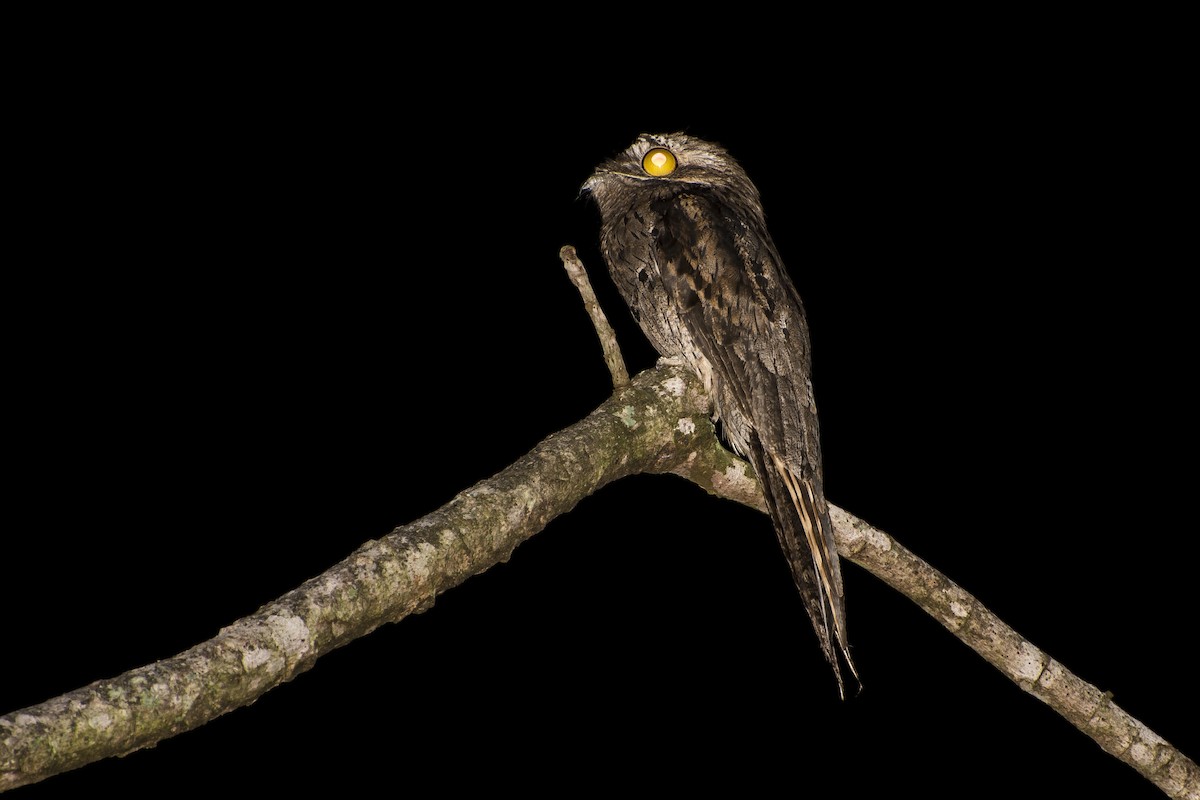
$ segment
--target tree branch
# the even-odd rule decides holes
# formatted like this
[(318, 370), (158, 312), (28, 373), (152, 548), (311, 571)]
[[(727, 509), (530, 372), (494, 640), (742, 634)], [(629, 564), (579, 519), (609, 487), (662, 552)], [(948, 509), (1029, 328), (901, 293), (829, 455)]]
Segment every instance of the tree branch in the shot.
[[(437, 594), (508, 558), (514, 548), (588, 495), (617, 478), (643, 472), (679, 474), (716, 494), (762, 509), (761, 495), (748, 465), (720, 447), (708, 417), (708, 400), (694, 375), (685, 368), (668, 366), (642, 373), (581, 422), (551, 436), (507, 469), (463, 492), (439, 510), (366, 544), (334, 567), (182, 654), (90, 685), (32, 707), (0, 717), (0, 792), (108, 757), (138, 750), (236, 709), (310, 668), (317, 658), (387, 623), (431, 607)], [(840, 509), (831, 507), (840, 552), (912, 599), (1017, 684), (1052, 707), (1113, 754), (1142, 773), (1170, 797), (1200, 800), (1200, 771), (1192, 761), (1007, 626), (962, 589), (881, 532)]]
[[(830, 507), (839, 553), (868, 571), (911, 600), (1021, 688), (1041, 700), (1098, 743), (1102, 749), (1132, 767), (1172, 798), (1200, 799), (1200, 767), (1115, 703), (1110, 694), (1083, 680), (1020, 635), (966, 591), (883, 532), (831, 503)], [(710, 492), (766, 512), (760, 489), (748, 465), (719, 445), (694, 451), (681, 467), (671, 471), (707, 488)]]
[(831, 504), (830, 511), (835, 527), (839, 552), (918, 604), (948, 630), (1025, 691), (1043, 701), (1114, 756), (1138, 771), (1172, 798), (1200, 799), (1200, 770), (1195, 763), (1113, 702), (1111, 696), (1075, 675), (998, 618), (977, 599), (880, 530)]
[(711, 444), (708, 399), (686, 370), (677, 368), (643, 373), (582, 421), (551, 436), (505, 470), (461, 493), (440, 509), (375, 541), (370, 541), (331, 569), (220, 631), (217, 636), (178, 655), (84, 687), (35, 706), (0, 717), (0, 792), (111, 756), (126, 754), (200, 725), (246, 704), (308, 669), (321, 656), (385, 624), (431, 607), (437, 594), (508, 558), (514, 548), (588, 495), (617, 478), (641, 472), (663, 472), (677, 467), (694, 448)]

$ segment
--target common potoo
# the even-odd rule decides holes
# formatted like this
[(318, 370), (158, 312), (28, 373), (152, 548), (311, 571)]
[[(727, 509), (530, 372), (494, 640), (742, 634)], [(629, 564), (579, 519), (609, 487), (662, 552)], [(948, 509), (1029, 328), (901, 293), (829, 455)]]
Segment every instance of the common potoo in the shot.
[(812, 386), (809, 335), (801, 302), (767, 230), (758, 191), (739, 164), (721, 146), (683, 134), (641, 135), (627, 150), (600, 165), (584, 185), (597, 202), (602, 216), (601, 249), (611, 274), (639, 325), (662, 356), (681, 358), (696, 371), (715, 398), (714, 414), (724, 439), (752, 465), (762, 485), (775, 530), (808, 613), (843, 694), (844, 685), (836, 647), (857, 679), (847, 644), (842, 578), (822, 483), (822, 463)]

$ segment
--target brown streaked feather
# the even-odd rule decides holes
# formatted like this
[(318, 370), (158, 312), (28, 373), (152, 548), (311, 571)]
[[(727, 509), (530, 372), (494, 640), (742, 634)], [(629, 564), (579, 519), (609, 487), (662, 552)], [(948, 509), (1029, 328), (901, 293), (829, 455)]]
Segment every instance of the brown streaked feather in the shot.
[(828, 556), (823, 542), (818, 543), (817, 532), (817, 525), (806, 488), (798, 486), (795, 478), (785, 464), (777, 457), (772, 454), (772, 459), (782, 478), (799, 516), (817, 573), (819, 591), (822, 596), (821, 610), (827, 632), (829, 627), (828, 616), (833, 616), (836, 625), (836, 609), (833, 614), (827, 615), (826, 611), (830, 605), (829, 593), (833, 585), (828, 566)]
[[(830, 595), (821, 587), (824, 580), (816, 566), (814, 553), (797, 506), (793, 501), (788, 482), (788, 472), (780, 470), (755, 436), (751, 438), (748, 456), (762, 485), (768, 509), (782, 550), (824, 655), (832, 668), (840, 695), (845, 697), (845, 688), (838, 651), (848, 660), (848, 656), (837, 636), (836, 627), (829, 622), (835, 616), (831, 612)], [(851, 663), (851, 671), (857, 679), (857, 673)]]
[(801, 521), (816, 569), (822, 594), (822, 611), (829, 610), (825, 623), (828, 631), (829, 619), (833, 622), (835, 636), (847, 664), (857, 681), (858, 673), (850, 655), (845, 633), (843, 586), (840, 570), (840, 564), (827, 507), (823, 497), (817, 502), (818, 494), (808, 480), (798, 480), (778, 458), (773, 459), (784, 480)]
[[(693, 189), (662, 204), (663, 224), (656, 239), (660, 271), (667, 289), (674, 294), (687, 332), (713, 367), (723, 435), (745, 456), (752, 433), (766, 454), (756, 469), (761, 481), (763, 468), (776, 474), (786, 493), (777, 499), (774, 522), (794, 577), (843, 693), (843, 684), (834, 643), (857, 680), (845, 633), (845, 613), (840, 566), (828, 513), (820, 486), (821, 466), (817, 420), (808, 377), (810, 369), (806, 322), (800, 301), (766, 232), (756, 221), (737, 216), (717, 198)], [(808, 590), (801, 579), (809, 573), (816, 583)]]
[[(602, 211), (601, 248), (612, 275), (643, 331), (663, 356), (682, 356), (713, 389), (715, 410), (723, 438), (750, 461), (761, 482), (774, 527), (820, 644), (843, 689), (839, 652), (857, 679), (847, 645), (841, 572), (824, 495), (818, 425), (812, 391), (808, 331), (802, 304), (768, 233), (756, 187), (723, 148), (683, 134), (642, 135), (630, 148), (601, 165), (585, 184)], [(678, 169), (664, 176), (651, 176), (641, 168), (642, 157), (653, 147), (666, 147), (677, 157)]]

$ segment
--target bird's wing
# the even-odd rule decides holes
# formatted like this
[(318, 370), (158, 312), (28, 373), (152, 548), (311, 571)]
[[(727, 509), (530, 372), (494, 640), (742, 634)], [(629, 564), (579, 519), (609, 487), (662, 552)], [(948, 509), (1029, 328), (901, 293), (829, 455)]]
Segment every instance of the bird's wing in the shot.
[(661, 229), (655, 231), (655, 254), (665, 288), (670, 292), (691, 338), (712, 365), (723, 429), (728, 439), (751, 460), (763, 484), (781, 542), (815, 628), (841, 685), (838, 662), (831, 645), (836, 640), (853, 672), (845, 639), (845, 617), (840, 567), (823, 489), (816, 410), (812, 395), (807, 327), (801, 302), (763, 225), (737, 214), (708, 191), (691, 191), (660, 201)]

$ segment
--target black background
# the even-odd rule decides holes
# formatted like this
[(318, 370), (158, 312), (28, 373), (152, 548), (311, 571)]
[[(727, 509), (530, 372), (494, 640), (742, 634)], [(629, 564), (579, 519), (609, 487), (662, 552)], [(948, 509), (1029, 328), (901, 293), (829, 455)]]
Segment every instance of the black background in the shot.
[[(554, 52), (528, 71), (477, 63), (467, 79), (381, 48), (348, 46), (327, 58), (315, 47), (230, 65), (220, 51), (161, 72), (143, 61), (65, 80), (52, 123), (29, 122), (50, 155), (23, 211), (30, 251), (8, 282), (6, 532), (0, 546), (5, 602), (0, 711), (10, 711), (183, 650), (393, 528), (436, 508), (604, 401), (610, 386), (590, 324), (556, 257), (561, 244), (577, 245), (635, 371), (655, 358), (620, 303), (597, 254), (598, 213), (576, 191), (595, 165), (644, 131), (684, 130), (725, 143), (760, 187), (770, 228), (808, 308), (829, 499), (894, 535), (1036, 643), (1190, 755), (1199, 755), (1194, 667), (1184, 649), (1195, 636), (1191, 299), (1179, 282), (1192, 263), (1174, 250), (1185, 218), (1174, 200), (1171, 105), (1112, 65), (1005, 60), (947, 64), (918, 57), (760, 68), (743, 92), (635, 73), (558, 85), (578, 65)], [(851, 639), (866, 690), (840, 702), (765, 518), (665, 476), (612, 484), (517, 550), (511, 561), (440, 597), (435, 607), (323, 658), (310, 673), (201, 729), (17, 792), (22, 797), (328, 787), (460, 790), (707, 789), (724, 793), (920, 791), (924, 796), (1159, 796), (1138, 776), (995, 671), (914, 606), (854, 565), (844, 568)]]

